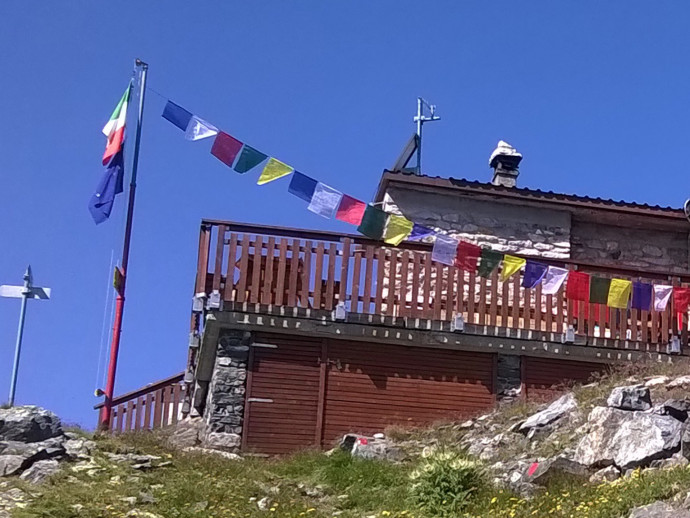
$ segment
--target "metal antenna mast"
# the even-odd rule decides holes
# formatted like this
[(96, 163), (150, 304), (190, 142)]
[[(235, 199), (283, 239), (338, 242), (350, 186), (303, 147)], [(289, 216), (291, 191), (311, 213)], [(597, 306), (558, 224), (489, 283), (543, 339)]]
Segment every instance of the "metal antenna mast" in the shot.
[[(418, 96), (417, 101), (417, 114), (414, 118), (414, 120), (417, 124), (417, 158), (416, 175), (422, 175), (421, 164), (422, 135), (423, 123), (426, 122), (431, 122), (440, 120), (440, 117), (435, 115), (436, 106), (430, 104), (422, 98)], [(429, 117), (424, 115), (424, 107), (426, 107), (429, 113)]]

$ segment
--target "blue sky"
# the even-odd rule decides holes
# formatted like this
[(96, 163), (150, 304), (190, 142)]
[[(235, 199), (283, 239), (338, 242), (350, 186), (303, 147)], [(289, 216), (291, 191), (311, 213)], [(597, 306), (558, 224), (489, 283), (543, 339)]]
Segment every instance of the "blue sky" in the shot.
[[(137, 56), (150, 63), (149, 86), (164, 96), (147, 93), (126, 311), (116, 391), (120, 393), (181, 371), (185, 365), (199, 223), (201, 217), (353, 232), (350, 226), (309, 213), (302, 201), (287, 194), (287, 180), (257, 187), (255, 175), (238, 176), (209, 154), (211, 141), (186, 143), (181, 132), (159, 116), (168, 97), (244, 141), (318, 179), (363, 200), (371, 199), (383, 168), (391, 166), (410, 134), (418, 94), (436, 104), (443, 120), (425, 128), (424, 163), (426, 174), (489, 181), (488, 157), (499, 139), (506, 139), (524, 154), (519, 182), (522, 186), (680, 207), (689, 193), (684, 165), (688, 138), (690, 40), (687, 35), (690, 3), (623, 0), (600, 2), (547, 1), (439, 2), (382, 1), (64, 2), (4, 0), (1, 4), (0, 59), (4, 77), (0, 107), (0, 174), (2, 178), (0, 284), (18, 284), (28, 262), (33, 266), (36, 282), (54, 289), (51, 302), (30, 302), (18, 388), (17, 403), (39, 404), (58, 412), (65, 421), (94, 426), (94, 396), (111, 250), (120, 251), (124, 200), (122, 196), (110, 221), (96, 228), (85, 208), (99, 177), (105, 140), (100, 131), (122, 93)], [(0, 400), (7, 399), (19, 302), (0, 298)]]

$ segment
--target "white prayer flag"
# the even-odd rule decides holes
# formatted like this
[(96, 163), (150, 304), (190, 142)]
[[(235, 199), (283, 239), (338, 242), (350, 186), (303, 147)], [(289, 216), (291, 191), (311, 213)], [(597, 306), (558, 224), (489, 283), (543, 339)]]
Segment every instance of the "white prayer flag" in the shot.
[(673, 286), (662, 285), (658, 285), (654, 284), (654, 310), (659, 311), (664, 311), (666, 308), (671, 295), (673, 290)]
[(547, 270), (542, 281), (542, 295), (552, 295), (557, 293), (567, 277), (569, 271), (568, 269), (552, 266), (548, 266)]
[(217, 135), (219, 130), (217, 128), (206, 121), (193, 114), (188, 124), (185, 133), (185, 138), (191, 141), (195, 141), (211, 137)]
[(454, 265), (459, 241), (453, 237), (437, 234), (434, 243), (432, 251), (432, 260), (448, 265)]
[(343, 194), (340, 192), (320, 182), (318, 182), (314, 190), (314, 193), (308, 207), (309, 210), (325, 218), (333, 218), (340, 204)]

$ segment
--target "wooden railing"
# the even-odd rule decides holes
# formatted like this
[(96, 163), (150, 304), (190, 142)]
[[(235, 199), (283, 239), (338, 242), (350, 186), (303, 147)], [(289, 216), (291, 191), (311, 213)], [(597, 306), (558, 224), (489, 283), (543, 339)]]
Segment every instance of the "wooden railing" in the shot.
[[(181, 418), (181, 410), (186, 388), (182, 382), (183, 378), (183, 372), (176, 375), (114, 398), (110, 424), (110, 430), (114, 432), (122, 432), (155, 429), (174, 424)], [(99, 411), (103, 406), (103, 402), (93, 407)]]
[[(431, 260), (431, 244), (407, 243), (394, 247), (359, 236), (206, 220), (201, 225), (196, 293), (217, 293), (224, 302), (241, 302), (330, 310), (342, 301), (348, 312), (449, 321), (456, 314), (462, 314), (466, 323), (533, 331), (562, 333), (571, 325), (577, 335), (626, 340), (659, 346), (669, 342), (670, 337), (681, 332), (681, 344), (687, 344), (688, 315), (675, 319), (671, 302), (665, 312), (612, 309), (604, 305), (570, 301), (565, 298), (565, 284), (556, 295), (542, 295), (540, 285), (531, 290), (521, 287), (522, 273), (515, 275), (505, 282), (500, 281), (500, 267), (488, 278)], [(540, 258), (541, 262), (602, 276), (673, 285), (690, 285), (690, 277), (658, 271), (639, 271), (578, 261)]]

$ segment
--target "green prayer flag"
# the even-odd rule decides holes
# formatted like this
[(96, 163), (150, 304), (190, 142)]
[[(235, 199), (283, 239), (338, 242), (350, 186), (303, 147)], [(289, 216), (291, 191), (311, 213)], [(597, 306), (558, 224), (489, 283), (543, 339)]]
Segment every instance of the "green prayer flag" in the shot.
[(377, 207), (371, 205), (367, 205), (361, 222), (357, 229), (362, 234), (372, 239), (380, 239), (383, 237), (389, 214)]
[(607, 304), (611, 280), (610, 278), (607, 278), (592, 276), (590, 280), (590, 303)]
[(503, 258), (503, 254), (499, 252), (487, 248), (483, 248), (480, 257), (480, 263), (478, 269), (478, 274), (482, 277), (489, 277), (493, 271), (497, 268), (500, 262)]
[(238, 160), (233, 169), (238, 173), (242, 174), (247, 172), (257, 166), (267, 158), (267, 155), (262, 153), (248, 145), (244, 145)]

